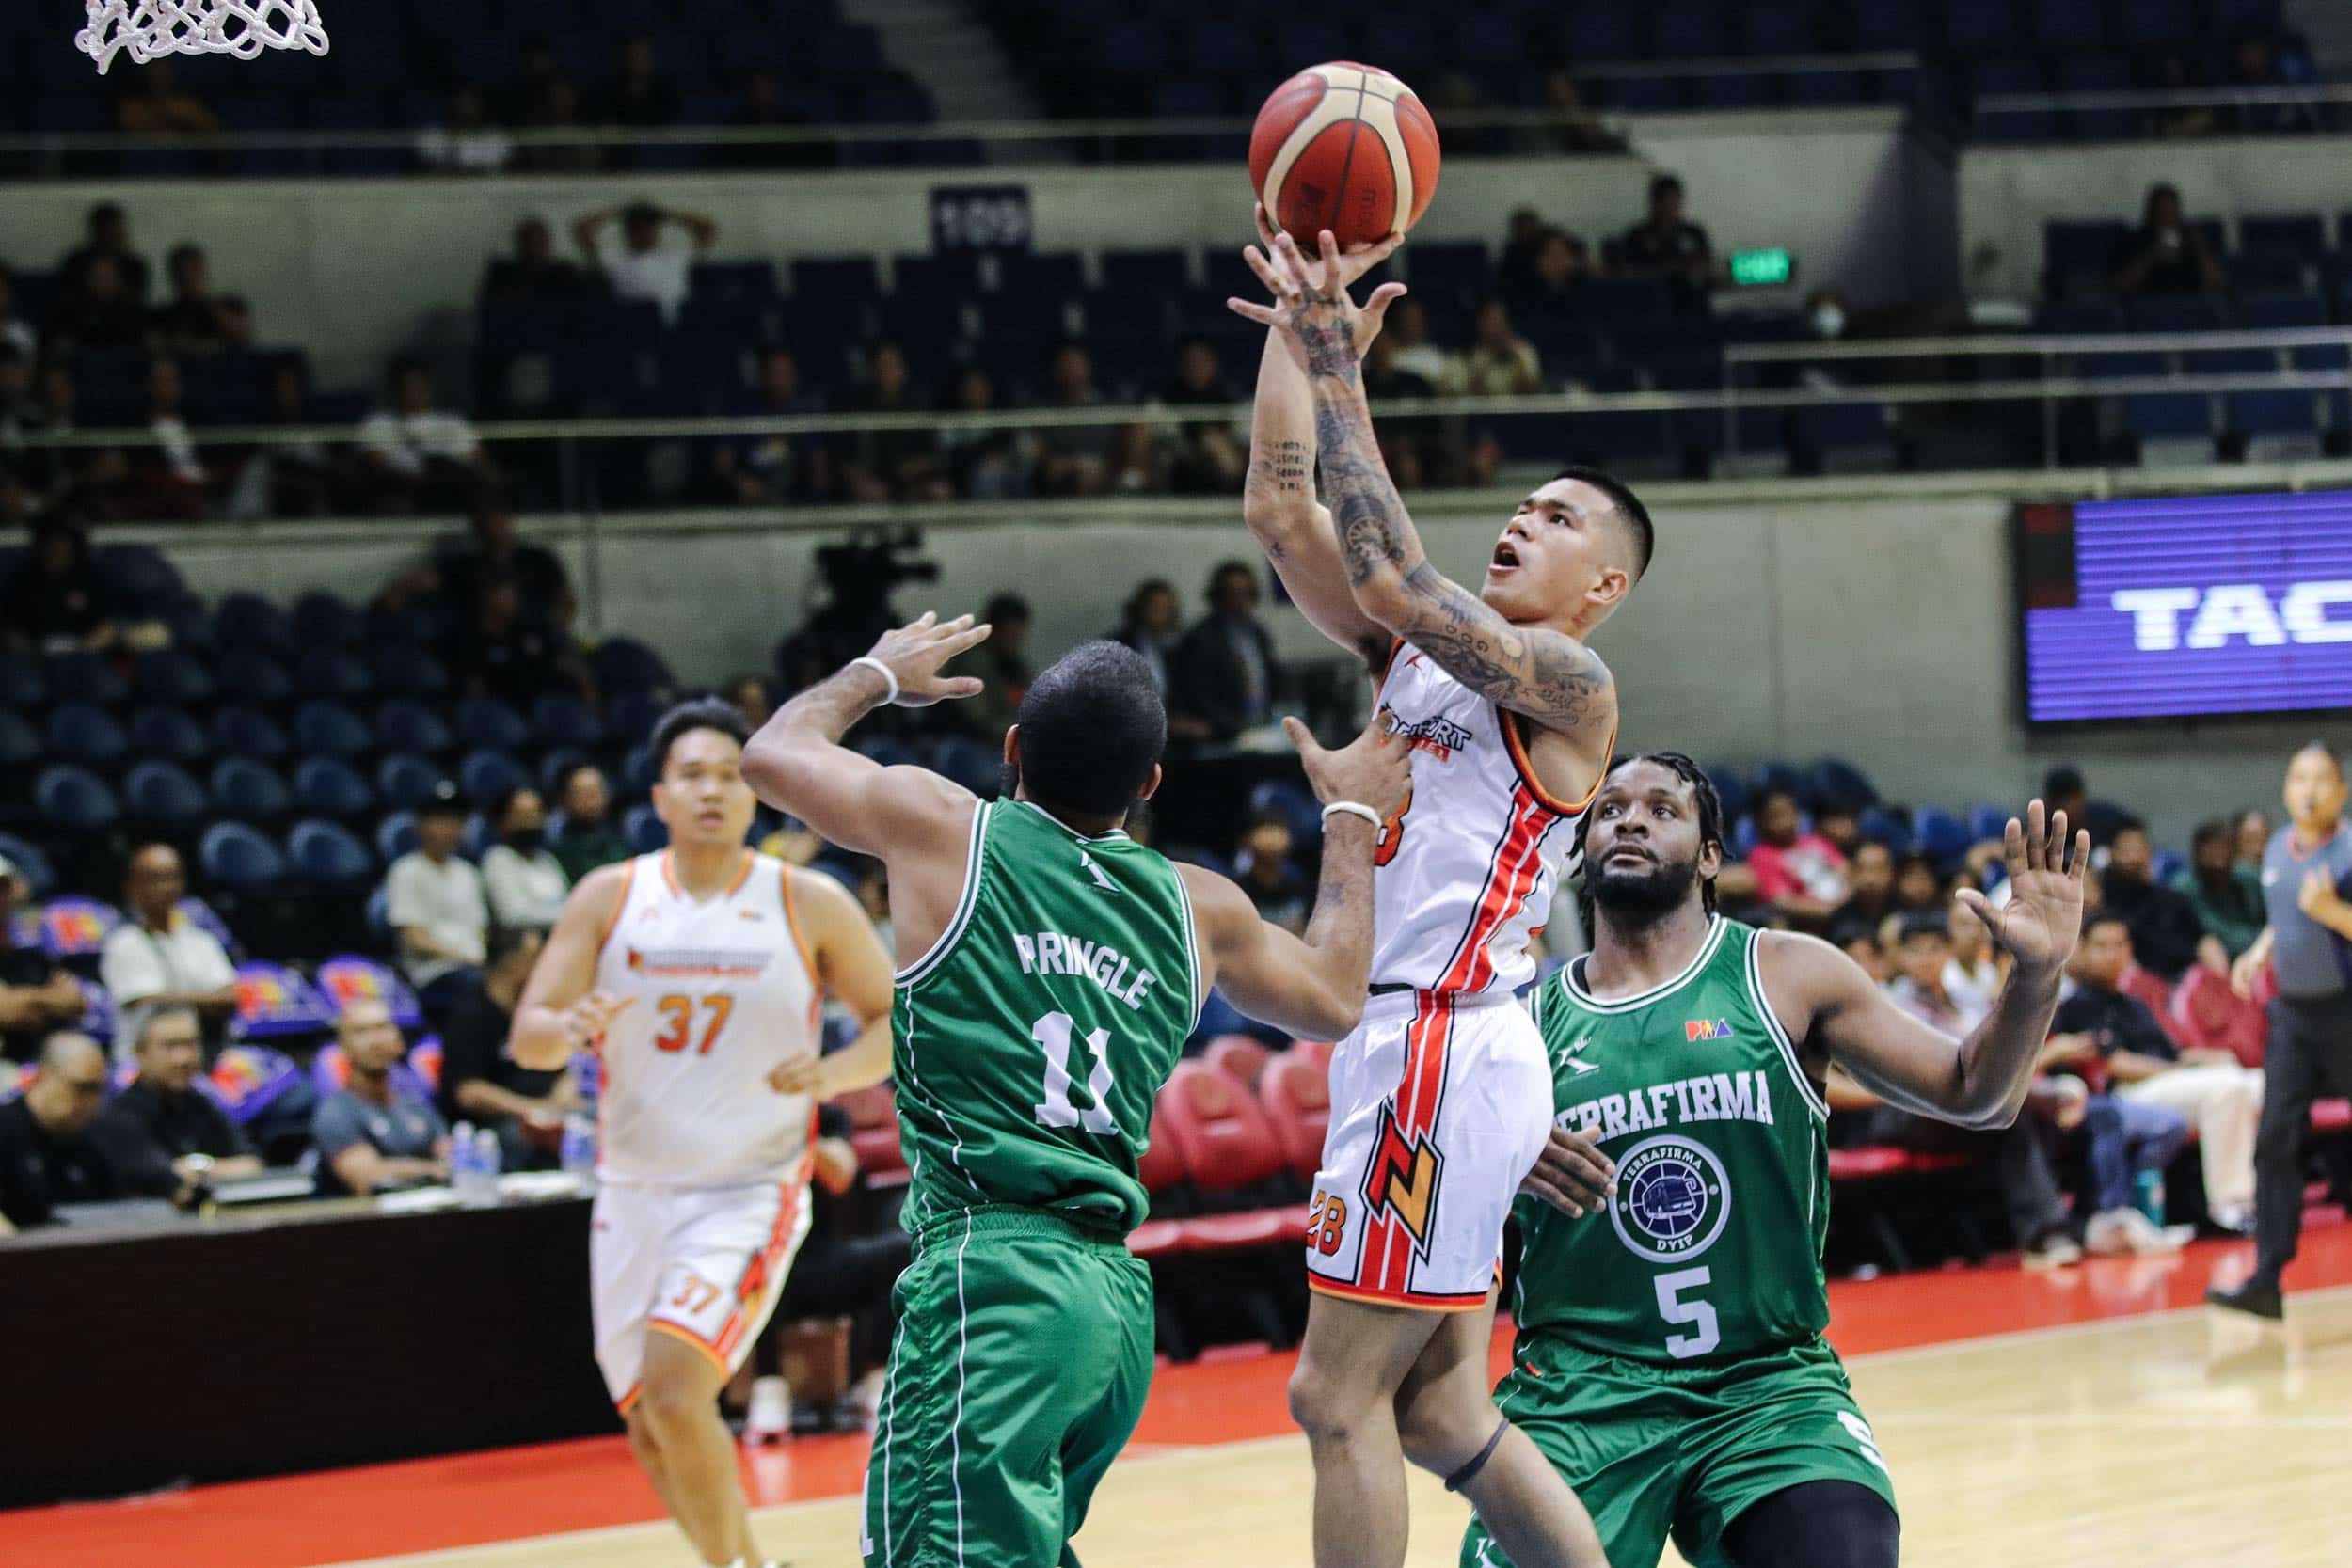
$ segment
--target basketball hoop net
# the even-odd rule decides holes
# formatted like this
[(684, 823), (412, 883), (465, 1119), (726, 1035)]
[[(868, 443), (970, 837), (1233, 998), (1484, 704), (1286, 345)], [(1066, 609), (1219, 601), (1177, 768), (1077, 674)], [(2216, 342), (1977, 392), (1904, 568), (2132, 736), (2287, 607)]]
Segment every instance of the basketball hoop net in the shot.
[(144, 63), (168, 54), (226, 54), (249, 61), (266, 48), (305, 50), (318, 56), (328, 53), (328, 40), (313, 0), (86, 0), (88, 25), (75, 37), (76, 46), (95, 60), (101, 75), (106, 72), (117, 52), (127, 50), (135, 63)]

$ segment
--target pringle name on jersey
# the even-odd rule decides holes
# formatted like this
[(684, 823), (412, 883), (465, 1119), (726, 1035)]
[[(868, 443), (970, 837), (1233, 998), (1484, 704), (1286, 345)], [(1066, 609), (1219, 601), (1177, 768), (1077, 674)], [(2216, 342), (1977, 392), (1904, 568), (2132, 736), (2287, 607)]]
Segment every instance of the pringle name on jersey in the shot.
[(1014, 934), (1013, 939), (1022, 973), (1040, 975), (1061, 974), (1089, 978), (1116, 999), (1134, 1010), (1140, 1010), (1150, 989), (1158, 983), (1157, 977), (1106, 943), (1090, 942), (1065, 933), (1044, 932), (1032, 935)]
[(1587, 1135), (1607, 1138), (1686, 1123), (1741, 1119), (1770, 1126), (1775, 1120), (1767, 1071), (1758, 1070), (1696, 1075), (1626, 1094), (1613, 1093), (1571, 1106), (1555, 1117), (1555, 1125), (1566, 1131), (1581, 1128)]

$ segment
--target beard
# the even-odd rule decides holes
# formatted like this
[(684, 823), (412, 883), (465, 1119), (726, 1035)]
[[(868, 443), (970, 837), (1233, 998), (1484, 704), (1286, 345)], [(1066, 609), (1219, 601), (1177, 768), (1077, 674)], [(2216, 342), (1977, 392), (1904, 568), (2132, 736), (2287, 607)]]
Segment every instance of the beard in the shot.
[(1666, 860), (1650, 865), (1596, 869), (1587, 878), (1595, 904), (1617, 917), (1637, 922), (1658, 919), (1678, 909), (1696, 895), (1699, 881), (1696, 856), (1678, 861)]

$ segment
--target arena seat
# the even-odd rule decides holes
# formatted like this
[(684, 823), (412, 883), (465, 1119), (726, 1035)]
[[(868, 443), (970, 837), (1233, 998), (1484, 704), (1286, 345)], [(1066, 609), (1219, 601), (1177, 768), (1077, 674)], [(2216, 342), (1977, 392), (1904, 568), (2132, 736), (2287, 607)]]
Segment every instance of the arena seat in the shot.
[(347, 889), (367, 882), (375, 876), (376, 864), (365, 847), (346, 829), (336, 822), (310, 818), (296, 823), (289, 833), (286, 848), (294, 874), (317, 887)]
[(493, 697), (467, 697), (456, 705), (453, 723), (460, 743), (469, 748), (512, 752), (521, 750), (530, 740), (529, 725), (514, 708)]
[(323, 698), (348, 702), (369, 697), (374, 690), (373, 673), (366, 660), (349, 647), (324, 646), (304, 652), (294, 671), (295, 695), (307, 698)]
[(124, 792), (127, 813), (134, 821), (167, 832), (179, 832), (193, 826), (206, 816), (210, 800), (202, 786), (176, 763), (151, 760), (133, 767), (125, 780)]
[(272, 821), (287, 815), (292, 808), (292, 794), (282, 777), (268, 764), (246, 757), (229, 756), (216, 764), (210, 777), (210, 786), (215, 811), (230, 820), (250, 823)]
[(384, 703), (377, 710), (373, 721), (377, 745), (386, 752), (418, 753), (429, 755), (442, 753), (453, 749), (450, 729), (437, 712), (413, 699), (402, 697)]
[(1956, 1152), (1917, 1151), (1886, 1146), (1870, 1146), (1850, 1148), (1832, 1148), (1828, 1153), (1829, 1171), (1832, 1181), (1860, 1182), (1899, 1176), (1931, 1174), (1963, 1169), (1977, 1163), (1972, 1155)]
[(1229, 1075), (1251, 1093), (1256, 1093), (1272, 1053), (1266, 1046), (1252, 1037), (1230, 1034), (1211, 1040), (1201, 1055), (1208, 1066)]
[(140, 655), (134, 665), (134, 686), (138, 695), (145, 700), (186, 705), (208, 704), (215, 696), (215, 682), (203, 664), (188, 652), (176, 649), (161, 649)]
[(373, 842), (378, 858), (389, 865), (416, 849), (419, 840), (415, 812), (403, 809), (389, 814), (375, 825)]
[[(134, 711), (127, 727), (131, 749), (140, 757), (186, 765), (202, 760), (212, 749), (203, 730), (183, 709), (161, 705), (149, 705)], [(5, 744), (0, 744), (0, 766), (9, 762)]]
[(28, 768), (47, 754), (40, 733), (15, 713), (0, 709), (0, 769), (17, 770)]
[(296, 709), (293, 723), (294, 744), (302, 753), (314, 758), (352, 759), (373, 750), (373, 738), (365, 721), (355, 712), (339, 702), (314, 697)]
[(66, 702), (53, 712), (44, 730), (49, 750), (60, 758), (83, 766), (102, 767), (118, 763), (127, 752), (129, 743), (123, 729), (104, 709), (87, 701)]
[(74, 652), (51, 657), (45, 663), (45, 683), (51, 700), (60, 703), (83, 703), (108, 707), (119, 705), (129, 696), (128, 685), (107, 658), (88, 652)]
[(198, 863), (206, 880), (244, 893), (263, 892), (284, 883), (288, 868), (284, 856), (266, 837), (244, 822), (223, 821), (208, 829), (199, 842)]
[(220, 689), (233, 694), (238, 702), (266, 707), (285, 703), (294, 695), (292, 677), (281, 663), (265, 651), (242, 646), (225, 652), (218, 666), (216, 680)]
[[(1187, 1181), (1195, 1191), (1213, 1200), (1267, 1183), (1283, 1173), (1286, 1163), (1264, 1113), (1246, 1088), (1226, 1074), (1196, 1060), (1179, 1063), (1158, 1100), (1170, 1142), (1183, 1161)], [(1192, 1217), (1182, 1221), (1184, 1250), (1234, 1250), (1272, 1244), (1303, 1233), (1306, 1211), (1300, 1207), (1256, 1209)]]
[(668, 847), (668, 830), (648, 803), (631, 807), (622, 819), (622, 835), (634, 854), (651, 853)]
[(36, 780), (33, 792), (35, 806), (42, 819), (51, 825), (72, 832), (93, 833), (111, 828), (120, 817), (120, 807), (113, 792), (97, 775), (85, 768), (68, 764), (57, 764), (45, 768)]
[(1271, 1058), (1259, 1084), (1260, 1100), (1293, 1174), (1310, 1183), (1318, 1172), (1330, 1114), (1327, 1064), (1298, 1047)]
[(56, 875), (46, 854), (38, 847), (14, 834), (0, 832), (0, 858), (5, 858), (14, 864), (24, 879), (32, 897), (42, 898), (56, 883)]

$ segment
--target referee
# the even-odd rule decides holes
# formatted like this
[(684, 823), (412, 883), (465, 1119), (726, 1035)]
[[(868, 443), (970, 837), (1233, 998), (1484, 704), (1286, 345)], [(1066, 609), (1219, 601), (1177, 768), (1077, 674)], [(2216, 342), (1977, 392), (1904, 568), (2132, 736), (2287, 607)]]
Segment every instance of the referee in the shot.
[(2233, 968), (2233, 984), (2249, 996), (2265, 962), (2274, 966), (2278, 995), (2268, 1004), (2264, 1100), (2257, 1140), (2256, 1267), (2236, 1291), (2209, 1290), (2208, 1302), (2271, 1320), (2282, 1319), (2281, 1273), (2297, 1250), (2303, 1206), (2302, 1144), (2313, 1101), (2323, 1092), (2352, 1096), (2352, 830), (2344, 820), (2348, 787), (2344, 758), (2329, 746), (2316, 740), (2294, 754), (2283, 788), (2289, 824), (2268, 841), (2261, 874), (2268, 915), (2267, 928)]

